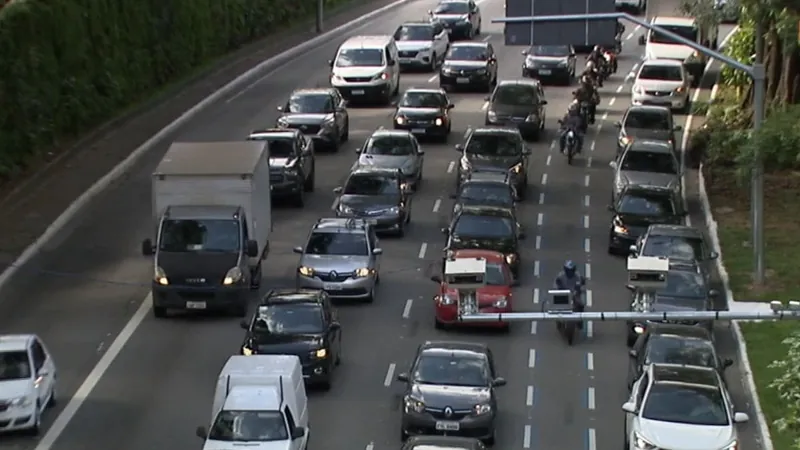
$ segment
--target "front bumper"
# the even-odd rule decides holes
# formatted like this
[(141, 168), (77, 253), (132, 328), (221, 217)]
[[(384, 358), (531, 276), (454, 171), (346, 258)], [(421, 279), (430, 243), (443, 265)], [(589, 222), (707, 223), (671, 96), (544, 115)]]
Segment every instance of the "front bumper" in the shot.
[(432, 52), (428, 50), (424, 52), (420, 50), (418, 51), (400, 51), (401, 54), (398, 59), (399, 65), (403, 68), (423, 68), (431, 66), (432, 58)]
[(672, 109), (681, 109), (685, 108), (688, 102), (688, 94), (683, 93), (666, 95), (657, 95), (645, 93), (640, 94), (633, 93), (631, 101), (633, 105), (649, 105), (666, 106)]
[(416, 136), (443, 136), (448, 134), (447, 125), (446, 121), (441, 120), (441, 125), (436, 125), (436, 118), (419, 119), (411, 118), (405, 118), (401, 121), (395, 119), (394, 124), (394, 128), (400, 130), (405, 130), (409, 131)]
[(359, 278), (349, 278), (343, 281), (326, 282), (315, 276), (306, 276), (298, 273), (296, 277), (296, 285), (298, 289), (315, 289), (324, 290), (331, 298), (348, 299), (368, 299), (372, 294), (375, 286), (376, 278), (375, 274), (367, 277)]
[(491, 81), (490, 73), (487, 70), (482, 73), (469, 72), (463, 73), (461, 71), (455, 72), (448, 72), (440, 71), (439, 78), (440, 82), (440, 86), (459, 87), (464, 88), (487, 87)]
[(335, 356), (329, 354), (325, 359), (316, 359), (302, 363), (302, 372), (305, 382), (310, 385), (329, 382), (331, 377), (332, 368), (333, 364), (331, 359)]
[(14, 406), (6, 406), (4, 410), (0, 414), (0, 432), (7, 432), (28, 429), (32, 428), (36, 422), (36, 407), (34, 402), (33, 404), (22, 407)]
[(153, 306), (158, 307), (191, 311), (221, 310), (247, 303), (250, 286), (243, 283), (231, 286), (220, 286), (199, 287), (174, 285), (164, 286), (151, 281)]
[[(409, 435), (446, 435), (470, 437), (480, 439), (490, 439), (494, 434), (494, 414), (488, 414), (477, 416), (470, 415), (457, 420), (450, 421), (445, 419), (438, 420), (432, 414), (425, 412), (420, 413), (412, 412), (404, 412), (402, 416), (402, 428), (405, 433)], [(454, 424), (457, 424), (457, 430), (452, 429), (448, 430), (436, 429), (442, 427), (446, 422), (451, 428), (455, 428)], [(441, 425), (437, 428), (437, 422)]]
[(341, 94), (346, 99), (352, 102), (363, 101), (371, 101), (388, 99), (391, 92), (391, 83), (370, 84), (342, 83), (333, 85)]
[(271, 182), (270, 187), (272, 197), (277, 198), (294, 196), (303, 190), (303, 182), (298, 178), (284, 178), (279, 182)]
[[(449, 305), (444, 305), (435, 303), (435, 315), (437, 322), (449, 325), (461, 325), (473, 327), (500, 328), (504, 328), (508, 326), (509, 322), (495, 320), (483, 322), (461, 322), (459, 319), (457, 304)], [(482, 306), (478, 308), (480, 313), (509, 313), (513, 311), (510, 307), (499, 308), (494, 306)]]
[(571, 75), (568, 66), (542, 67), (530, 67), (523, 65), (522, 71), (523, 77), (553, 79), (562, 79), (567, 78)]

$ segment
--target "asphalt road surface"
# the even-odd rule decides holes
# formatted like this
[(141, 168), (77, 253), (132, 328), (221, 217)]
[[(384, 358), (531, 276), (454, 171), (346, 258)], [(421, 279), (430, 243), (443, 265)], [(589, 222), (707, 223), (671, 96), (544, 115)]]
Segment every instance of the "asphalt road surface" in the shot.
[[(44, 272), (21, 271), (14, 300), (1, 306), (0, 322), (3, 332), (36, 332), (49, 344), (59, 366), (59, 407), (45, 415), (46, 435), (40, 440), (3, 436), (0, 449), (77, 450), (105, 448), (119, 450), (195, 450), (203, 444), (193, 433), (197, 425), (207, 425), (216, 376), (228, 356), (237, 352), (243, 335), (236, 318), (153, 319), (148, 296), (152, 262), (139, 255), (139, 242), (151, 233), (150, 174), (168, 145), (163, 143), (92, 204), (69, 233), (50, 245), (42, 259)], [(413, 203), (412, 226), (404, 239), (383, 239), (382, 283), (375, 304), (340, 306), (344, 340), (343, 362), (330, 392), (311, 394), (311, 447), (338, 450), (385, 450), (399, 448), (400, 386), (393, 382), (395, 373), (407, 370), (417, 345), (429, 339), (454, 339), (485, 342), (493, 348), (500, 374), (509, 384), (500, 389), (500, 412), (497, 448), (617, 450), (623, 446), (623, 416), (620, 406), (627, 397), (625, 382), (628, 360), (623, 323), (604, 323), (586, 327), (586, 337), (568, 348), (550, 323), (516, 323), (508, 335), (468, 331), (435, 331), (432, 298), (436, 286), (427, 279), (430, 266), (439, 259), (444, 239), (439, 230), (448, 217), (457, 154), (453, 149), (469, 127), (484, 124), (484, 94), (454, 94), (453, 135), (448, 145), (426, 144), (425, 180)], [(642, 31), (629, 24), (618, 73), (603, 88), (597, 123), (586, 137), (584, 154), (571, 167), (552, 145), (559, 116), (565, 112), (573, 88), (547, 87), (547, 134), (534, 145), (528, 199), (521, 205), (521, 220), (529, 235), (522, 252), (522, 284), (514, 293), (516, 310), (536, 310), (565, 258), (578, 261), (589, 278), (590, 310), (626, 310), (629, 297), (624, 287), (625, 261), (606, 255), (609, 214), (606, 209), (612, 179), (608, 163), (615, 151), (615, 123), (629, 103), (629, 91), (622, 81), (641, 59), (642, 49), (636, 42)], [(244, 91), (210, 108), (173, 137), (181, 141), (225, 141), (242, 139), (253, 129), (274, 124), (276, 108), (293, 88), (326, 84), (328, 71), (326, 63), (345, 36), (341, 36), (270, 73)], [(333, 190), (340, 183), (356, 158), (354, 150), (378, 126), (390, 126), (390, 108), (351, 109), (351, 141), (338, 153), (317, 156), (317, 189), (304, 209), (275, 209), (271, 256), (265, 271), (265, 287), (292, 285), (297, 259), (290, 248), (302, 244), (312, 222), (332, 214)], [(483, 36), (497, 47), (501, 79), (520, 77), (521, 48), (503, 46), (502, 27), (488, 22), (504, 13), (502, 0), (483, 0)], [(404, 6), (350, 33), (354, 34), (387, 33), (404, 20), (419, 20), (435, 2), (422, 0)], [(438, 85), (432, 74), (403, 74), (402, 87)], [(651, 4), (651, 14), (673, 14), (678, 0)], [(750, 425), (744, 426), (743, 448), (756, 448)], [(733, 383), (735, 402), (746, 405), (741, 385)], [(732, 344), (722, 330), (722, 345), (730, 350)]]

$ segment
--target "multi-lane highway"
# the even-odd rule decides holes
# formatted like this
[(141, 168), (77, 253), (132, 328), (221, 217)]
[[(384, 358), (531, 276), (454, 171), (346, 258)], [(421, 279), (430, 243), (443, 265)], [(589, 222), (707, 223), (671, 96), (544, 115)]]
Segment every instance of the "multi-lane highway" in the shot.
[[(72, 450), (111, 448), (116, 450), (197, 449), (201, 444), (193, 429), (208, 422), (215, 378), (227, 357), (238, 350), (243, 335), (237, 320), (229, 318), (180, 318), (165, 320), (152, 318), (148, 294), (152, 263), (139, 255), (139, 242), (151, 232), (149, 175), (167, 147), (165, 141), (86, 210), (70, 235), (48, 247), (44, 260), (47, 273), (21, 272), (13, 308), (5, 305), (0, 317), (3, 332), (36, 332), (44, 338), (58, 361), (60, 405), (45, 417), (47, 432), (40, 441), (13, 437), (0, 441), (0, 448)], [(344, 340), (343, 363), (330, 392), (311, 394), (311, 448), (385, 450), (399, 447), (400, 389), (393, 376), (407, 369), (416, 346), (425, 340), (454, 339), (487, 342), (494, 351), (500, 374), (509, 380), (501, 390), (497, 448), (617, 450), (623, 446), (621, 405), (626, 397), (627, 351), (623, 324), (605, 323), (587, 327), (585, 339), (568, 348), (548, 323), (516, 323), (508, 335), (466, 331), (435, 331), (431, 298), (436, 287), (428, 280), (429, 266), (439, 259), (444, 239), (439, 230), (448, 217), (457, 154), (453, 149), (469, 126), (483, 125), (484, 94), (453, 93), (454, 134), (449, 145), (426, 144), (425, 182), (415, 197), (412, 226), (404, 239), (383, 239), (382, 283), (376, 303), (340, 306)], [(548, 132), (542, 142), (534, 143), (530, 192), (520, 211), (529, 236), (523, 251), (522, 285), (514, 291), (517, 310), (536, 310), (565, 258), (579, 262), (589, 280), (591, 310), (625, 310), (629, 296), (623, 285), (625, 261), (606, 255), (609, 214), (606, 208), (612, 178), (608, 164), (614, 153), (616, 134), (613, 124), (629, 104), (629, 89), (623, 85), (624, 76), (639, 63), (642, 52), (636, 41), (642, 31), (629, 24), (618, 74), (603, 87), (597, 123), (587, 134), (584, 153), (571, 167), (552, 145), (558, 118), (566, 109), (573, 88), (547, 87)], [(327, 62), (345, 36), (339, 36), (261, 78), (258, 82), (210, 108), (171, 138), (183, 141), (230, 141), (244, 138), (251, 130), (274, 124), (276, 108), (293, 88), (327, 84)], [(382, 108), (351, 109), (351, 141), (339, 153), (318, 155), (317, 188), (304, 209), (277, 209), (264, 287), (292, 285), (296, 259), (291, 246), (302, 244), (312, 222), (331, 213), (333, 190), (343, 179), (356, 157), (353, 150), (378, 126), (390, 126), (391, 109)], [(502, 45), (502, 26), (487, 22), (504, 14), (503, 0), (483, 0), (483, 36), (497, 47), (501, 79), (520, 77), (521, 49)], [(348, 34), (382, 34), (394, 29), (402, 20), (419, 20), (433, 4), (433, 0), (418, 0), (353, 30)], [(432, 74), (403, 74), (402, 87), (438, 85)], [(651, 14), (674, 14), (678, 0), (651, 1)], [(741, 385), (733, 378), (735, 402), (745, 404)], [(752, 433), (743, 433), (743, 448), (756, 448)], [(726, 332), (720, 332), (723, 345), (731, 349)], [(80, 274), (59, 277), (52, 273)]]

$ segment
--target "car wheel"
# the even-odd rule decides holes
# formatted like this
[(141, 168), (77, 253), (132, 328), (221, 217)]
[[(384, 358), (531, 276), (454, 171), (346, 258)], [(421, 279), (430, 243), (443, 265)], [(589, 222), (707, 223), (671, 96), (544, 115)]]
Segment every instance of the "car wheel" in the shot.
[(484, 444), (488, 446), (492, 446), (494, 445), (496, 440), (495, 437), (495, 432), (493, 429), (491, 436), (488, 438), (484, 440)]
[(374, 283), (368, 295), (365, 299), (365, 303), (373, 303), (375, 299), (376, 293), (376, 286)]
[(442, 322), (436, 317), (434, 317), (434, 325), (435, 329), (441, 330), (445, 328), (445, 324)]

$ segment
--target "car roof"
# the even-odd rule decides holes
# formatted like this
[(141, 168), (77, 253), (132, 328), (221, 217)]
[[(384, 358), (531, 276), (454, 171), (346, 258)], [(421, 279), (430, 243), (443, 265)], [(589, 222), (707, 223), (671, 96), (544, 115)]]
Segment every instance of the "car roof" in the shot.
[(481, 448), (480, 440), (473, 438), (458, 436), (445, 436), (423, 435), (417, 435), (409, 438), (403, 446), (403, 448), (409, 449), (414, 448), (421, 448), (421, 450), (429, 450), (423, 448), (428, 446), (442, 448), (468, 448), (477, 450), (477, 449)]
[(420, 352), (440, 354), (446, 354), (451, 353), (461, 355), (465, 355), (470, 353), (477, 354), (487, 354), (489, 351), (488, 346), (482, 343), (473, 342), (457, 341), (433, 340), (435, 341), (427, 341), (420, 345)]
[(399, 169), (393, 169), (381, 167), (367, 166), (360, 166), (355, 169), (351, 171), (351, 175), (373, 174), (386, 176), (396, 178), (400, 177), (400, 173)]
[(467, 259), (480, 258), (484, 259), (488, 262), (497, 263), (501, 263), (506, 260), (502, 253), (496, 251), (481, 249), (461, 249), (459, 250), (455, 250), (452, 254), (454, 259)]
[[(449, 48), (462, 47), (476, 47), (476, 48), (480, 47), (484, 48), (489, 46), (489, 42), (479, 41), (458, 41), (451, 44)], [(450, 1), (446, 2), (441, 3), (465, 3), (467, 2), (455, 1)]]
[(459, 214), (459, 216), (464, 215), (483, 215), (504, 217), (509, 218), (513, 216), (513, 212), (510, 208), (494, 205), (466, 205), (461, 207)]
[(711, 341), (712, 337), (709, 331), (705, 328), (692, 325), (688, 325), (674, 324), (654, 322), (648, 326), (648, 332), (650, 335), (665, 336), (674, 336), (679, 337), (699, 339)]
[(7, 335), (0, 335), (0, 352), (22, 351), (26, 351), (30, 342), (31, 342), (34, 336), (30, 334), (9, 334)]
[(497, 87), (508, 86), (523, 86), (536, 87), (540, 86), (540, 82), (535, 79), (513, 79), (509, 80), (501, 80), (497, 85)]
[(689, 237), (694, 237), (705, 238), (703, 232), (696, 228), (691, 226), (685, 225), (655, 224), (649, 226), (646, 235), (649, 236), (666, 236)]
[(471, 136), (477, 134), (488, 135), (495, 134), (499, 134), (520, 135), (519, 129), (515, 128), (495, 126), (483, 126), (481, 127), (471, 128), (468, 130)]
[(371, 222), (363, 219), (355, 218), (321, 218), (313, 225), (313, 231), (322, 232), (336, 232), (365, 233), (371, 225)]
[(696, 19), (690, 17), (668, 16), (657, 16), (652, 19), (651, 23), (655, 25), (661, 25), (684, 26), (696, 26)]
[(266, 139), (272, 137), (291, 139), (295, 138), (301, 131), (294, 129), (260, 129), (252, 131), (248, 137), (249, 140), (253, 140)]
[(625, 114), (629, 114), (631, 112), (637, 112), (641, 111), (650, 112), (656, 112), (661, 113), (667, 115), (671, 115), (671, 110), (667, 107), (655, 105), (632, 105), (628, 107), (628, 108)]
[(340, 49), (366, 48), (369, 49), (381, 49), (390, 43), (394, 38), (390, 35), (363, 35), (361, 36), (353, 36), (347, 39), (340, 47)]
[(707, 367), (673, 364), (655, 363), (651, 365), (652, 382), (657, 383), (685, 383), (719, 388), (719, 381), (716, 369)]
[(664, 59), (648, 59), (643, 61), (641, 67), (650, 66), (660, 66), (679, 67), (683, 67), (683, 62), (678, 60)]
[(294, 90), (291, 95), (306, 94), (333, 94), (335, 88), (323, 87), (318, 87), (314, 88), (299, 88)]
[(662, 140), (646, 139), (635, 139), (628, 145), (628, 151), (638, 152), (639, 151), (653, 153), (673, 153), (673, 148), (671, 143)]
[(406, 137), (410, 138), (414, 136), (407, 130), (398, 130), (392, 129), (380, 128), (372, 132), (371, 136), (370, 134), (370, 138), (381, 137)]
[(439, 94), (446, 95), (446, 91), (440, 88), (420, 87), (410, 87), (405, 90), (404, 93), (414, 93), (419, 92), (426, 93)]
[(261, 299), (261, 305), (276, 304), (301, 303), (322, 303), (322, 291), (313, 289), (299, 289), (285, 288), (283, 289), (274, 289), (270, 291)]

